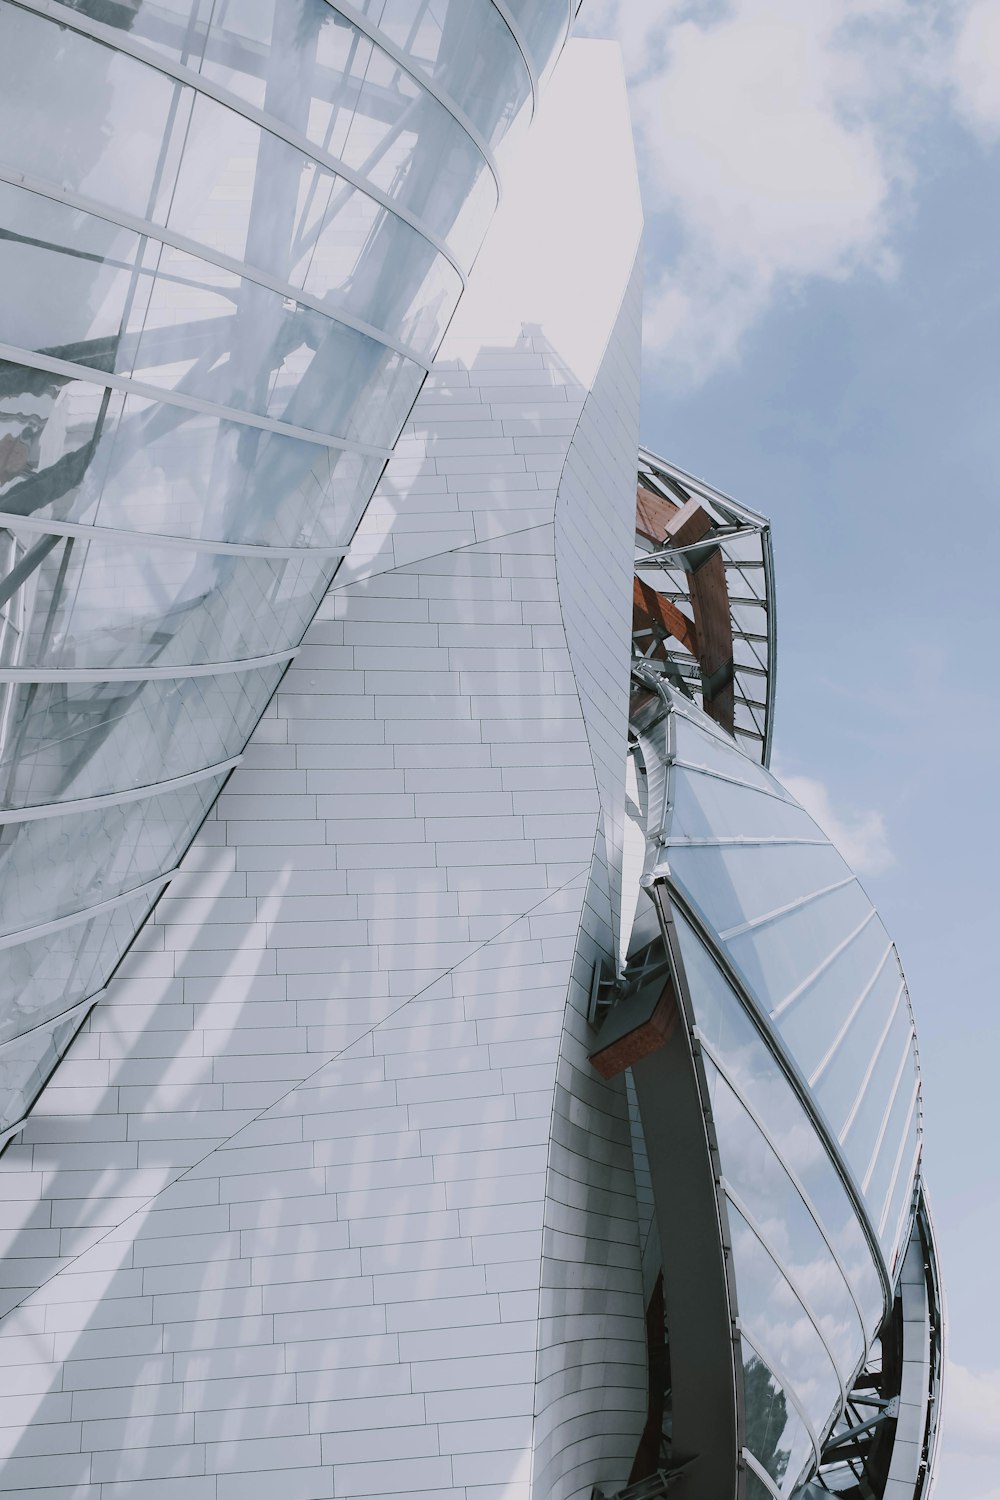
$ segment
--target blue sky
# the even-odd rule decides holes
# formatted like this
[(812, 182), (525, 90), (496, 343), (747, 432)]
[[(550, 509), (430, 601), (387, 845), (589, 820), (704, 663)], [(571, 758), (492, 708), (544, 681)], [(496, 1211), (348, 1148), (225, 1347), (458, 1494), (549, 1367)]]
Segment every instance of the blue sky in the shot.
[(775, 533), (779, 630), (776, 765), (857, 865), (899, 946), (915, 1007), (925, 1085), (926, 1170), (938, 1225), (949, 1308), (949, 1384), (937, 1494), (944, 1500), (1000, 1500), (1000, 1316), (992, 1272), (1000, 1242), (1000, 1007), (992, 949), (1000, 919), (995, 855), (1000, 842), (1000, 706), (997, 503), (1000, 402), (1000, 0), (587, 0), (585, 29), (622, 41), (629, 77), (647, 219), (643, 440), (655, 450), (771, 517)]

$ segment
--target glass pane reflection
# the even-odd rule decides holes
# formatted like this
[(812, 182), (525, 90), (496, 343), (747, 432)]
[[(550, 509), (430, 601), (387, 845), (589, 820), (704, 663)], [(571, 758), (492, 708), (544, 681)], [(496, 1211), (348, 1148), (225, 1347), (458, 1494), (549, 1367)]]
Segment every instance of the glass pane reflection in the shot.
[(171, 548), (139, 548), (135, 542), (102, 536), (44, 537), (14, 530), (20, 556), (43, 554), (20, 590), (17, 631), (0, 634), (0, 665), (54, 669), (141, 668), (223, 663), (279, 653), (298, 643), (326, 588), (325, 564), (306, 553), (300, 558), (255, 558)]
[(6, 1041), (49, 1017), (56, 1016), (102, 988), (149, 911), (155, 897), (153, 893), (46, 936), (0, 950), (0, 992), (9, 998), (0, 1017), (0, 1041)]
[[(743, 1388), (746, 1430), (746, 1446), (773, 1480), (783, 1495), (790, 1493), (812, 1457), (812, 1446), (808, 1433), (797, 1412), (769, 1368), (744, 1339), (742, 1343)], [(753, 1479), (759, 1487), (759, 1491), (770, 1500), (770, 1494), (757, 1476), (748, 1472), (748, 1482)]]
[(91, 811), (20, 823), (0, 824), (0, 911), (3, 915), (2, 936), (67, 916), (120, 895), (175, 867), (220, 789), (224, 777), (216, 776), (159, 796)]
[(800, 1301), (739, 1211), (730, 1203), (728, 1207), (740, 1322), (751, 1341), (779, 1364), (795, 1392), (796, 1398), (817, 1431), (825, 1430), (841, 1399), (834, 1365)]
[(817, 1131), (761, 1035), (690, 925), (675, 909), (674, 916), (696, 1021), (738, 1092), (744, 1096), (761, 1119), (781, 1157), (802, 1184), (835, 1245), (865, 1319), (867, 1333), (873, 1334), (881, 1321), (883, 1308), (881, 1285), (867, 1240), (851, 1201)]
[(13, 685), (0, 756), (0, 797), (7, 808), (37, 806), (145, 787), (213, 765), (241, 752), (284, 667), (280, 665), (248, 672), (188, 679), (94, 683), (21, 683)]
[(820, 1231), (784, 1167), (752, 1119), (710, 1060), (706, 1060), (715, 1126), (724, 1176), (758, 1223), (772, 1251), (792, 1275), (835, 1358), (843, 1382), (849, 1383), (864, 1353), (867, 1340), (848, 1288)]

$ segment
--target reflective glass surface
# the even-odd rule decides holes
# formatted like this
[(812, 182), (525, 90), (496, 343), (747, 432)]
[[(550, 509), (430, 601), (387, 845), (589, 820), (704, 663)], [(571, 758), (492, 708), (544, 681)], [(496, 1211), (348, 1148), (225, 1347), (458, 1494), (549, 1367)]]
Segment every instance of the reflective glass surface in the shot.
[(151, 881), (161, 872), (174, 868), (221, 787), (223, 777), (215, 776), (158, 796), (67, 815), (24, 822), (0, 824), (0, 911), (3, 936), (77, 913)]
[(5, 741), (0, 759), (0, 797), (7, 808), (25, 808), (131, 790), (194, 772), (240, 753), (284, 669), (278, 665), (268, 668), (191, 678), (88, 683), (70, 682), (15, 684), (11, 692)]
[[(530, 80), (518, 47), (491, 0), (364, 0), (356, 7), (365, 15), (452, 99), (491, 143), (511, 133), (511, 126), (530, 99)], [(549, 11), (566, 13), (561, 0), (548, 0)], [(546, 4), (533, 8), (544, 11)]]
[[(808, 1433), (798, 1413), (772, 1372), (744, 1338), (742, 1344), (743, 1383), (746, 1446), (773, 1480), (782, 1495), (789, 1495), (812, 1456), (812, 1447)], [(747, 1496), (769, 1497), (770, 1493), (757, 1476), (748, 1472)]]
[(879, 1279), (867, 1240), (849, 1196), (824, 1145), (806, 1111), (757, 1027), (690, 925), (675, 911), (680, 948), (696, 1021), (734, 1090), (758, 1116), (781, 1160), (802, 1187), (837, 1252), (865, 1318), (867, 1334), (872, 1335), (881, 1321), (883, 1302)]
[(130, 393), (110, 391), (91, 383), (0, 362), (0, 441), (5, 443), (5, 462), (0, 471), (0, 513), (220, 542), (281, 547), (346, 547), (384, 461), (315, 444)]
[[(890, 941), (861, 885), (815, 822), (787, 796), (768, 795), (778, 784), (735, 749), (723, 746), (718, 730), (687, 702), (670, 719), (679, 761), (669, 768), (668, 825), (665, 831), (670, 881), (723, 952), (734, 973), (797, 1069), (826, 1119), (833, 1137), (843, 1136), (843, 1159), (868, 1202), (868, 1219), (876, 1233), (892, 1183), (895, 1153), (907, 1122), (904, 1104), (898, 1104), (887, 1133), (890, 1139), (867, 1186), (870, 1164), (904, 1055), (911, 1091), (916, 1067), (909, 1007), (895, 955), (886, 956)], [(711, 765), (718, 775), (690, 769), (691, 764)]]
[(14, 997), (0, 1020), (0, 1040), (6, 1041), (48, 1018), (56, 1016), (100, 989), (128, 946), (151, 907), (154, 892), (76, 924), (38, 938), (0, 950), (0, 989)]
[[(11, 527), (20, 558), (45, 550), (24, 589), (16, 629), (0, 630), (0, 666), (78, 669), (168, 667), (236, 661), (275, 654), (298, 643), (325, 590), (328, 573), (323, 561), (305, 552), (294, 558), (258, 558), (151, 545), (137, 558), (135, 540), (110, 536), (41, 536)], [(0, 699), (9, 688), (0, 683)]]
[(867, 1347), (867, 1336), (850, 1293), (823, 1234), (785, 1168), (746, 1109), (710, 1061), (706, 1062), (713, 1116), (726, 1181), (755, 1220), (769, 1248), (793, 1280), (828, 1345), (844, 1383), (849, 1383)]
[(23, 1119), (39, 1091), (46, 1081), (82, 1020), (82, 1014), (78, 1012), (70, 1017), (60, 1017), (38, 1026), (26, 1034), (0, 1047), (0, 1130), (5, 1130)]
[[(172, 30), (156, 24), (158, 7), (140, 7), (146, 30), (158, 32), (158, 51), (192, 68), (351, 168), (444, 237), (465, 261), (473, 256), (496, 203), (496, 187), (482, 154), (451, 114), (380, 48), (323, 0), (237, 0), (223, 9), (199, 5), (193, 30), (184, 17)], [(314, 206), (313, 175), (320, 190), (339, 181), (291, 146), (223, 104), (125, 54), (66, 29), (48, 59), (38, 57), (40, 19), (24, 13), (5, 19), (5, 42), (12, 64), (12, 85), (0, 103), (0, 125), (23, 120), (35, 94), (37, 125), (23, 167), (46, 177), (47, 152), (63, 120), (37, 108), (38, 94), (70, 99), (80, 138), (76, 171), (65, 185), (139, 216), (153, 218), (197, 239), (229, 231), (229, 253), (261, 266), (260, 252), (278, 252), (287, 265), (291, 245), (285, 236), (250, 231), (251, 199), (266, 185), (276, 196), (275, 208)], [(135, 31), (133, 7), (103, 6), (100, 20), (119, 15), (124, 30)], [(136, 135), (134, 153), (126, 145), (129, 129)]]
[[(282, 667), (183, 674), (279, 653), (297, 645), (368, 502), (384, 460), (351, 447), (391, 448), (456, 304), (462, 278), (450, 259), (472, 262), (498, 195), (486, 156), (431, 82), (494, 144), (528, 115), (529, 75), (510, 32), (488, 0), (391, 0), (361, 9), (386, 46), (322, 0), (77, 0), (44, 16), (0, 0), (0, 160), (17, 185), (0, 183), (0, 305), (3, 340), (25, 357), (0, 363), (0, 663), (25, 675), (0, 685), (0, 796), (8, 809), (55, 809), (54, 815), (1, 825), (0, 937), (67, 917), (81, 920), (0, 950), (0, 1038), (24, 1029), (100, 989), (150, 903), (145, 896), (96, 915), (89, 910), (174, 868), (218, 788), (218, 776), (174, 792), (59, 814), (60, 801), (130, 794), (238, 755), (277, 682)], [(68, 1031), (42, 1026), (0, 1046), (0, 1074), (15, 1114), (22, 1113)], [(68, 673), (133, 672), (130, 681), (78, 681)], [(51, 360), (84, 367), (80, 377), (38, 367)], [(33, 670), (68, 674), (58, 682), (31, 680)], [(178, 676), (143, 680), (143, 671), (168, 668)], [(252, 423), (291, 425), (302, 437)]]
[(521, 29), (538, 72), (543, 73), (553, 61), (568, 29), (569, 19), (568, 5), (559, 0), (546, 0), (545, 4), (539, 4), (534, 0), (507, 0), (508, 7)]
[(740, 1321), (752, 1343), (769, 1362), (773, 1361), (779, 1366), (815, 1430), (824, 1430), (840, 1404), (840, 1394), (835, 1367), (801, 1301), (738, 1209), (730, 1202), (728, 1208)]

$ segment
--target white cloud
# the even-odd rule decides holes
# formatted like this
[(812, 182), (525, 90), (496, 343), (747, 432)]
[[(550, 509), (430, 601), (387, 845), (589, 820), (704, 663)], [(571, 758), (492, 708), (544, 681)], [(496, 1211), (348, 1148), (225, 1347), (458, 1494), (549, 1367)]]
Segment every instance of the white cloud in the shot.
[(985, 139), (1000, 137), (1000, 0), (975, 0), (966, 9), (957, 34), (952, 61), (952, 81), (957, 111), (971, 127)]
[[(962, 1365), (948, 1362), (945, 1371), (944, 1400), (944, 1427), (948, 1444), (967, 1454), (981, 1450), (995, 1454), (1000, 1430), (1000, 1369), (974, 1371)], [(974, 1500), (1000, 1500), (1000, 1489), (994, 1489), (987, 1494), (976, 1496)]]
[(876, 875), (882, 873), (894, 863), (894, 856), (889, 845), (886, 825), (882, 814), (875, 810), (842, 812), (833, 807), (828, 789), (823, 782), (809, 777), (779, 773), (782, 782), (828, 836), (855, 873), (862, 875)]
[[(672, 238), (676, 249), (655, 268), (647, 295), (647, 347), (681, 383), (696, 384), (737, 357), (746, 334), (773, 303), (813, 278), (841, 279), (858, 272), (891, 275), (896, 201), (910, 174), (905, 143), (913, 98), (933, 84), (932, 21), (941, 0), (742, 0), (601, 0), (584, 11), (589, 29), (619, 36), (629, 72), (652, 246)], [(1000, 13), (1000, 0), (981, 1)]]

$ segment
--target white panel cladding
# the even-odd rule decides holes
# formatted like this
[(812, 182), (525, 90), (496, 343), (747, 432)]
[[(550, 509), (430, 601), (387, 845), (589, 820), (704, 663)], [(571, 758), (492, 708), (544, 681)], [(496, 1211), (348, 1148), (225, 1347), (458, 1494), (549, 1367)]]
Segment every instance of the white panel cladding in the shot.
[[(562, 622), (555, 538), (556, 495), (586, 394), (540, 331), (436, 369), (357, 540), (357, 559), (342, 573), (177, 880), (48, 1088), (23, 1137), (0, 1161), (8, 1313), (0, 1326), (0, 1434), (8, 1492), (65, 1500), (244, 1500), (428, 1494), (460, 1500), (529, 1500), (536, 1447), (534, 1496), (576, 1493), (628, 1471), (645, 1368), (634, 1197), (623, 1095), (587, 1076), (581, 988), (593, 956), (613, 945), (602, 784), (593, 746), (612, 742), (612, 713), (601, 729)], [(599, 1370), (610, 1418), (590, 1417), (573, 1392)], [(559, 1341), (574, 1367), (559, 1395)], [(600, 551), (588, 587), (607, 590)], [(567, 1462), (566, 1441), (579, 1441), (581, 1463)]]
[(643, 1293), (635, 1176), (624, 1078), (604, 1082), (588, 1064), (594, 1036), (586, 1020), (594, 965), (613, 964), (618, 950), (631, 631), (631, 593), (641, 328), (640, 274), (637, 262), (601, 366), (586, 400), (560, 480), (556, 514), (556, 562), (562, 615), (601, 799), (601, 826), (568, 997), (555, 1092), (547, 1180), (540, 1309), (534, 1500), (588, 1500), (594, 1481), (626, 1481), (645, 1419), (647, 1384)]
[[(600, 814), (592, 756), (559, 614), (551, 520), (334, 590), (253, 741), (154, 922), (62, 1065), (26, 1132), (0, 1163), (0, 1189), (11, 1231), (4, 1267), (13, 1299), (27, 1299), (0, 1324), (0, 1354), (17, 1370), (7, 1422), (8, 1482), (27, 1492), (70, 1485), (74, 1493), (213, 1495), (217, 1500), (280, 1482), (282, 1494), (528, 1494), (546, 1166), (561, 1025)], [(450, 378), (459, 391), (537, 358), (532, 341)], [(629, 1166), (602, 1161), (596, 1193), (619, 1192)], [(628, 1340), (608, 1322), (594, 1359), (617, 1347), (627, 1367)], [(503, 526), (509, 490), (477, 491), (495, 497), (491, 525)], [(502, 417), (539, 436), (545, 418)]]

